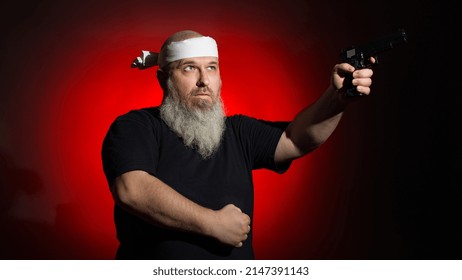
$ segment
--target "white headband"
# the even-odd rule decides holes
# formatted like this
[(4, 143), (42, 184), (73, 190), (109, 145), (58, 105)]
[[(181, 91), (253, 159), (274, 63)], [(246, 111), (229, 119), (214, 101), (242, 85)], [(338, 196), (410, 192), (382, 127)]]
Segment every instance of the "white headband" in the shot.
[(216, 41), (212, 38), (207, 36), (185, 39), (184, 41), (173, 42), (168, 45), (159, 53), (142, 50), (142, 56), (135, 59), (132, 64), (132, 67), (136, 67), (140, 69), (145, 69), (152, 66), (159, 65), (161, 68), (174, 61), (186, 58), (201, 57), (205, 57), (209, 56), (214, 57), (218, 57), (218, 51)]

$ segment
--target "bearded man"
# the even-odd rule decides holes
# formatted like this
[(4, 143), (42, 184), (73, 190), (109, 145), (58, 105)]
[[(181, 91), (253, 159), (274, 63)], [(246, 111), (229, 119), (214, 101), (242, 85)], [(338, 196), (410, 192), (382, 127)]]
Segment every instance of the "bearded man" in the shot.
[[(253, 187), (252, 170), (264, 168), (283, 174), (289, 167), (292, 160), (299, 158), (314, 150), (327, 140), (338, 124), (345, 108), (352, 98), (345, 97), (343, 83), (346, 76), (351, 76), (353, 84), (358, 92), (368, 96), (370, 92), (372, 69), (355, 70), (351, 65), (344, 63), (334, 65), (330, 85), (317, 101), (302, 111), (290, 122), (269, 122), (242, 115), (226, 116), (220, 95), (221, 83), (217, 45), (214, 39), (189, 30), (176, 32), (164, 42), (159, 54), (150, 53), (152, 64), (159, 65), (157, 77), (164, 94), (162, 104), (155, 107), (133, 110), (117, 118), (111, 126), (104, 140), (102, 150), (103, 168), (115, 202), (114, 216), (119, 244), (116, 259), (254, 259), (252, 243)], [(138, 60), (139, 68), (146, 67), (144, 58)]]

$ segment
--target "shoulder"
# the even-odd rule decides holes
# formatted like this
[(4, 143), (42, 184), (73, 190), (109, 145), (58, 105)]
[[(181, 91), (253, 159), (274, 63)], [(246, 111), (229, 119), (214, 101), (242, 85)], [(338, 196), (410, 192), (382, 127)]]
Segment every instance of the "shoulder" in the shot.
[(232, 125), (235, 126), (243, 125), (251, 123), (258, 122), (258, 119), (255, 118), (247, 115), (240, 114), (236, 114), (227, 117), (227, 122)]
[(149, 107), (146, 108), (131, 110), (117, 117), (116, 118), (113, 123), (113, 126), (123, 123), (131, 123), (135, 125), (144, 126), (148, 126), (157, 125), (161, 123), (160, 113), (158, 107)]
[(231, 126), (236, 127), (269, 127), (282, 130), (285, 130), (289, 123), (289, 121), (273, 121), (261, 119), (251, 116), (240, 114), (235, 114), (237, 115), (232, 115), (226, 118)]
[(157, 107), (147, 107), (149, 108), (144, 108), (131, 110), (121, 115), (116, 118), (116, 121), (126, 120), (143, 121), (151, 120), (160, 119), (159, 108)]

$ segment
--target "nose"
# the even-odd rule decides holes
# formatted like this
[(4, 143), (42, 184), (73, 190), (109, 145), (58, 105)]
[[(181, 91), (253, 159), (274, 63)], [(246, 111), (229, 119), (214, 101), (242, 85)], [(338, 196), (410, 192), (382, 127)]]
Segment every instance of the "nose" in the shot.
[(206, 87), (208, 86), (210, 82), (208, 74), (206, 71), (206, 69), (202, 69), (202, 71), (200, 71), (199, 76), (197, 81), (196, 86), (201, 87)]

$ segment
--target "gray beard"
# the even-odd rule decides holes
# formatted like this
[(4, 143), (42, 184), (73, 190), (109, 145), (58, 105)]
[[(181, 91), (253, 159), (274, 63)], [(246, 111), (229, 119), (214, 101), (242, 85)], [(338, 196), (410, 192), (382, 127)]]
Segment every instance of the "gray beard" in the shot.
[(189, 108), (181, 101), (177, 92), (169, 79), (167, 83), (169, 92), (167, 92), (160, 108), (160, 116), (165, 123), (182, 139), (185, 146), (195, 149), (201, 155), (203, 159), (207, 159), (213, 156), (215, 152), (219, 149), (225, 128), (225, 124), (226, 116), (225, 116), (223, 104), (220, 97), (210, 109), (193, 108)]

